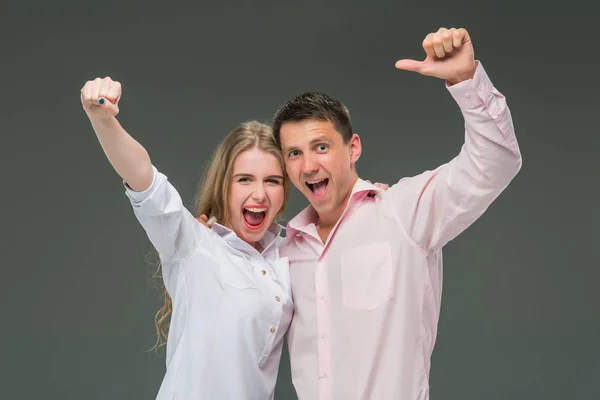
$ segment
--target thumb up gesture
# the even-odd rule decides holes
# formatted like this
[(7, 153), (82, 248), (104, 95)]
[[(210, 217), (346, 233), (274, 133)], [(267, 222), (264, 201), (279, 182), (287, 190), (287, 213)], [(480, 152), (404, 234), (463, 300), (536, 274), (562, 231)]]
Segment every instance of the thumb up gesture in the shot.
[(427, 57), (422, 61), (418, 61), (407, 59), (397, 61), (396, 68), (415, 72), (424, 75), (431, 76), (446, 80), (451, 84), (455, 84), (473, 78), (476, 68), (476, 63), (474, 59), (474, 52), (470, 36), (466, 30), (462, 28), (458, 29), (453, 28), (449, 29), (444, 28), (440, 28), (437, 32), (428, 34), (422, 44)]

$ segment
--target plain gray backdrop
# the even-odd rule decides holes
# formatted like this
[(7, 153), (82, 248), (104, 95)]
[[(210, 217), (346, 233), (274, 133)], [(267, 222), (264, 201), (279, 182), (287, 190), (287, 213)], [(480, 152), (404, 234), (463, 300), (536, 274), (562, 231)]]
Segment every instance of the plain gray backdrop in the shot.
[[(162, 2), (72, 1), (40, 2), (3, 0), (0, 9), (0, 115), (2, 187), (2, 248), (0, 358), (0, 399), (154, 399), (164, 373), (164, 352), (148, 352), (154, 341), (153, 315), (160, 301), (151, 286), (152, 270), (145, 258), (152, 248), (132, 212), (120, 180), (107, 161), (80, 105), (79, 90), (89, 78), (110, 76), (124, 85), (119, 120), (148, 150), (156, 166), (167, 175), (190, 207), (203, 170), (220, 138), (240, 122), (254, 118), (268, 123), (277, 107), (297, 93), (309, 90), (326, 91), (348, 104), (364, 150), (358, 165), (361, 178), (390, 184), (448, 161), (458, 153), (463, 140), (463, 119), (442, 81), (393, 68), (397, 58), (423, 58), (421, 43), (426, 34), (440, 27), (466, 27), (472, 36), (476, 58), (481, 60), (496, 87), (508, 98), (523, 156), (523, 170), (481, 219), (446, 247), (444, 292), (438, 340), (432, 358), (431, 399), (536, 399), (552, 400), (600, 398), (599, 322), (598, 147), (599, 50), (595, 13), (572, 2), (451, 2), (432, 0), (418, 6), (413, 2), (298, 2), (284, 1)], [(286, 350), (282, 361), (275, 399), (294, 399)], [(304, 208), (307, 201), (294, 189), (285, 220)]]

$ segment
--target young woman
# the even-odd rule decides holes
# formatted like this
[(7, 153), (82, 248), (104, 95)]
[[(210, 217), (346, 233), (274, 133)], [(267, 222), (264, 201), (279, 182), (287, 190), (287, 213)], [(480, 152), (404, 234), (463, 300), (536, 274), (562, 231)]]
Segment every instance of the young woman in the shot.
[[(158, 333), (163, 332), (167, 341), (166, 373), (158, 394), (157, 399), (272, 399), (281, 355), (283, 336), (289, 325), (293, 312), (287, 259), (279, 257), (280, 226), (274, 222), (284, 209), (288, 195), (288, 184), (283, 159), (268, 126), (255, 122), (244, 123), (229, 133), (220, 144), (203, 183), (195, 212), (196, 217), (203, 214), (216, 219), (210, 229), (200, 222), (184, 207), (177, 191), (152, 163), (146, 150), (122, 128), (116, 118), (122, 85), (108, 78), (98, 78), (85, 84), (81, 91), (81, 101), (109, 161), (122, 179), (135, 214), (160, 256), (162, 275), (167, 292), (157, 325)], [(170, 316), (167, 339), (165, 329), (161, 325)]]

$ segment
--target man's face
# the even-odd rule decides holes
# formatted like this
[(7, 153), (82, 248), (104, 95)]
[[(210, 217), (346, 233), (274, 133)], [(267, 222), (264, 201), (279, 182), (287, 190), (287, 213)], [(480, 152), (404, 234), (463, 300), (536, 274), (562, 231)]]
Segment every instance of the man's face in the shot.
[(291, 181), (297, 189), (301, 191), (322, 218), (329, 213), (337, 213), (345, 206), (357, 177), (354, 165), (361, 153), (361, 146), (359, 136), (354, 134), (349, 143), (344, 143), (342, 136), (330, 121), (309, 120), (287, 122), (282, 125), (280, 131), (280, 140), (286, 165), (286, 169)]

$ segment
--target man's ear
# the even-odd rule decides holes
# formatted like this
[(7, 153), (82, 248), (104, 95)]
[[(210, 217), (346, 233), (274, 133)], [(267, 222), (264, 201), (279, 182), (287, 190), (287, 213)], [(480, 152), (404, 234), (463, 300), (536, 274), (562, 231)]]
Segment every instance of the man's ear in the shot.
[(352, 136), (349, 143), (350, 159), (352, 164), (355, 164), (358, 160), (359, 159), (362, 152), (362, 147), (359, 135), (355, 133)]

